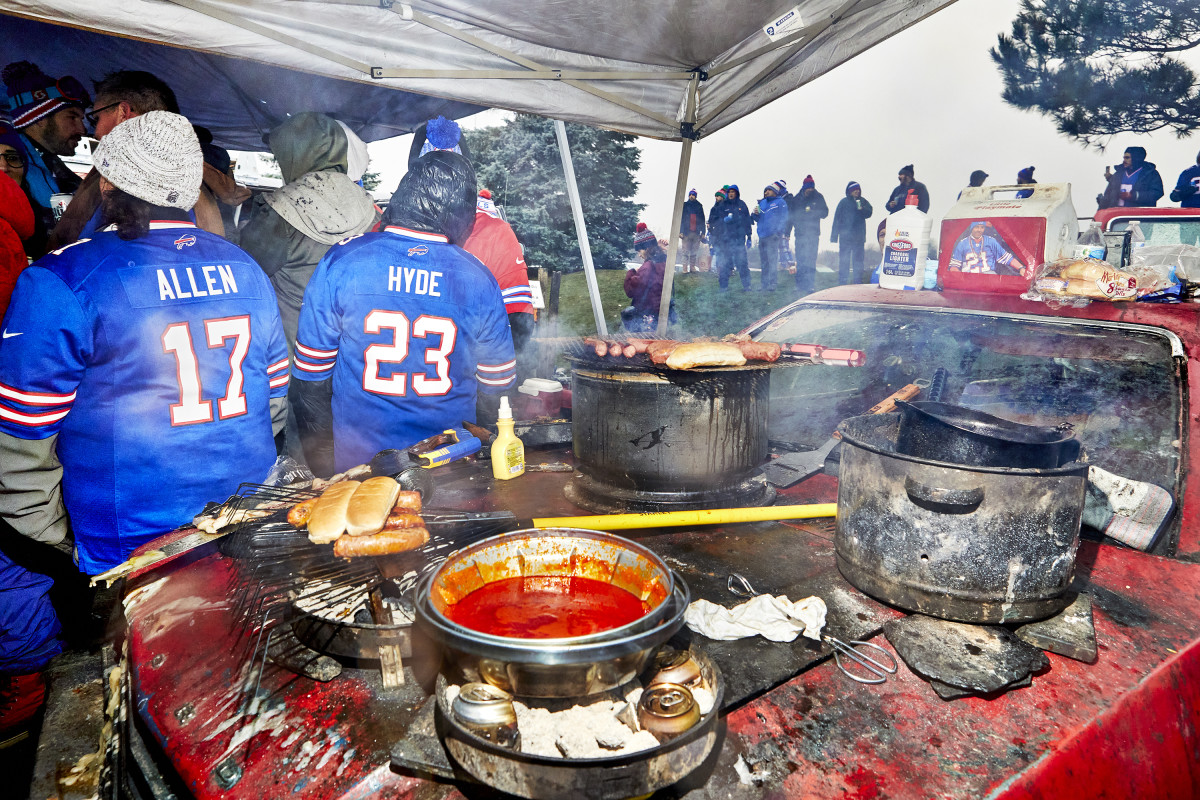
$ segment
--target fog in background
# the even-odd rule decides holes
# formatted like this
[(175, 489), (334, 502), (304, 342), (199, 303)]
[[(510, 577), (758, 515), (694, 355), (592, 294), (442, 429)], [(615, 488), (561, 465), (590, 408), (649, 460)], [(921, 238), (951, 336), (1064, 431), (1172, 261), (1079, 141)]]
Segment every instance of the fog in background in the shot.
[[(988, 184), (1015, 183), (1017, 170), (1033, 165), (1038, 183), (1070, 182), (1077, 215), (1089, 218), (1096, 210), (1095, 196), (1103, 190), (1105, 165), (1119, 164), (1124, 148), (1134, 143), (1146, 147), (1148, 160), (1158, 166), (1167, 194), (1181, 171), (1195, 163), (1200, 138), (1177, 139), (1170, 133), (1118, 135), (1103, 152), (1070, 141), (1057, 133), (1047, 117), (1010, 108), (1001, 101), (1002, 81), (988, 54), (999, 33), (1009, 31), (1018, 8), (1018, 0), (961, 0), (817, 79), (695, 144), (686, 187), (696, 189), (707, 210), (715, 190), (725, 183), (738, 183), (747, 202), (760, 197), (763, 186), (782, 177), (794, 193), (806, 174), (811, 174), (830, 207), (830, 218), (823, 222), (823, 248), (829, 248), (828, 231), (833, 209), (849, 181), (857, 180), (876, 211), (872, 224), (883, 218), (883, 207), (902, 165), (914, 163), (917, 179), (928, 186), (935, 225), (949, 211), (973, 169), (989, 172)], [(662, 237), (669, 228), (681, 144), (638, 138), (642, 158), (636, 202), (647, 205), (642, 219)], [(378, 193), (387, 196), (405, 171), (410, 136), (371, 143), (372, 169), (383, 175)], [(467, 129), (502, 124), (504, 112), (489, 111), (460, 121)], [(1171, 205), (1165, 196), (1158, 205)]]

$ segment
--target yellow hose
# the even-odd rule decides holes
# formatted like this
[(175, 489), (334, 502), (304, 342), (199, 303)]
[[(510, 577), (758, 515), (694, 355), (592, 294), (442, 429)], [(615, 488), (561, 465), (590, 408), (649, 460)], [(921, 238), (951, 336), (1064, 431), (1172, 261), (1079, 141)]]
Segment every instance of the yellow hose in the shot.
[(630, 529), (740, 523), (744, 522), (818, 518), (836, 516), (837, 503), (816, 504), (659, 512), (567, 517), (537, 518), (532, 520), (534, 528), (569, 527), (608, 531)]

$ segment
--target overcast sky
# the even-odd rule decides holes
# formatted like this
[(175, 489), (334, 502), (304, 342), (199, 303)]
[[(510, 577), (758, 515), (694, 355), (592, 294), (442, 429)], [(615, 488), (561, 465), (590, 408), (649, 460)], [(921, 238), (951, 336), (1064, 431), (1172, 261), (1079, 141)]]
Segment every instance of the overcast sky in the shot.
[[(851, 179), (861, 183), (865, 197), (875, 205), (877, 222), (901, 166), (914, 163), (917, 178), (929, 188), (935, 225), (950, 210), (973, 169), (989, 172), (988, 183), (1014, 183), (1018, 169), (1032, 165), (1039, 183), (1070, 182), (1078, 216), (1090, 216), (1096, 210), (1095, 195), (1104, 189), (1104, 165), (1118, 163), (1125, 147), (1136, 143), (1148, 149), (1148, 160), (1157, 164), (1168, 193), (1182, 170), (1195, 163), (1200, 138), (1178, 139), (1166, 131), (1151, 135), (1119, 134), (1102, 153), (1072, 142), (1057, 133), (1047, 117), (1010, 108), (1001, 101), (1002, 81), (988, 54), (999, 33), (1008, 31), (1018, 8), (1018, 0), (961, 0), (795, 91), (694, 144), (688, 182), (708, 209), (714, 191), (726, 182), (739, 184), (747, 201), (761, 196), (763, 186), (782, 177), (793, 192), (810, 173), (832, 209)], [(663, 236), (669, 225), (681, 144), (641, 138), (642, 158), (636, 201), (647, 206), (642, 219)], [(372, 144), (373, 168), (383, 168), (383, 187), (394, 188), (403, 170), (410, 137)], [(496, 111), (462, 121), (468, 127), (497, 123)], [(822, 229), (827, 240), (828, 219)]]

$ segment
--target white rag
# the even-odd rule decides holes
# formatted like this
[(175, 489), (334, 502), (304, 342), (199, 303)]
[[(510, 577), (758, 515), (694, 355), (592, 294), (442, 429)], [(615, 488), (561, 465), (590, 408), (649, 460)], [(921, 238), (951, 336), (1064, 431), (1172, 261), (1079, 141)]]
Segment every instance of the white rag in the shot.
[(791, 642), (801, 633), (808, 638), (819, 641), (825, 622), (827, 608), (822, 598), (811, 596), (794, 603), (784, 595), (774, 596), (762, 594), (730, 609), (702, 599), (691, 603), (685, 613), (685, 622), (690, 629), (713, 640), (733, 640), (759, 635), (772, 641)]

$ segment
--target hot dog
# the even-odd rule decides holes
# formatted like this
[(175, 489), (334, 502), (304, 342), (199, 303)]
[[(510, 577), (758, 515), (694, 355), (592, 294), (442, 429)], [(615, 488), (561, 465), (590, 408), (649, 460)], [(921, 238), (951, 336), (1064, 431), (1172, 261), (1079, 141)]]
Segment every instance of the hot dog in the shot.
[(288, 511), (287, 518), (289, 523), (298, 528), (302, 528), (306, 526), (319, 497), (313, 497), (294, 506)]
[(422, 527), (393, 530), (386, 530), (374, 535), (357, 537), (343, 535), (334, 542), (334, 555), (341, 557), (375, 556), (412, 550), (425, 544), (429, 538), (428, 530)]
[(771, 362), (777, 361), (781, 353), (781, 346), (775, 342), (736, 341), (732, 343), (739, 348), (746, 359), (753, 360)]
[(608, 351), (608, 343), (594, 337), (587, 337), (583, 340), (585, 344), (593, 347), (596, 355), (599, 357), (603, 357), (607, 355)]
[(402, 490), (398, 493), (397, 498), (392, 507), (392, 513), (403, 512), (418, 514), (421, 510), (421, 496), (419, 492)]
[(425, 521), (420, 515), (410, 513), (393, 511), (388, 517), (384, 524), (384, 530), (396, 530), (408, 528), (424, 527)]
[(671, 340), (653, 340), (648, 343), (646, 351), (654, 364), (664, 364), (672, 351), (679, 345), (679, 342)]
[(609, 340), (608, 345), (608, 355), (613, 356), (621, 356), (623, 353), (623, 346), (620, 342)]

